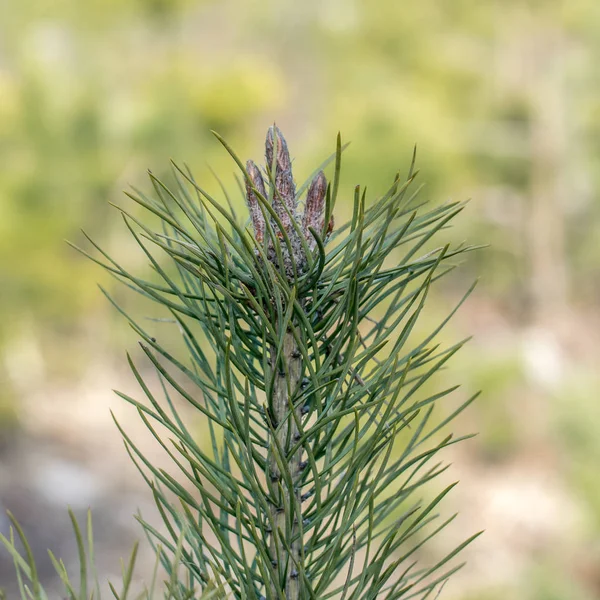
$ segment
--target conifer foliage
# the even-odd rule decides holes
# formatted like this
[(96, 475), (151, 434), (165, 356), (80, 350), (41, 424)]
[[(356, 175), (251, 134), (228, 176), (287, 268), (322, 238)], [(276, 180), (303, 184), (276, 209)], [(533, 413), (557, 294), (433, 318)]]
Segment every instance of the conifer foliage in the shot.
[[(417, 324), (432, 285), (452, 269), (458, 256), (472, 247), (434, 244), (464, 205), (453, 202), (431, 208), (420, 201), (412, 185), (415, 178), (414, 159), (404, 182), (398, 175), (384, 197), (368, 205), (365, 191), (355, 187), (351, 221), (334, 228), (333, 211), (339, 196), (342, 146), (338, 135), (336, 152), (303, 184), (296, 188), (287, 142), (275, 125), (267, 132), (264, 168), (240, 160), (224, 140), (216, 135), (236, 163), (249, 215), (238, 216), (224, 187), (223, 198), (215, 198), (196, 182), (188, 169), (173, 165), (173, 185), (169, 186), (150, 174), (154, 194), (133, 193), (129, 196), (161, 222), (157, 231), (123, 208), (124, 221), (152, 267), (155, 276), (145, 279), (129, 272), (93, 242), (98, 254), (88, 255), (131, 288), (160, 305), (182, 335), (186, 350), (181, 357), (157, 340), (150, 328), (121, 310), (140, 337), (142, 350), (162, 384), (157, 392), (146, 381), (145, 372), (128, 359), (144, 399), (119, 394), (131, 404), (173, 462), (170, 472), (155, 466), (120, 426), (127, 449), (150, 487), (164, 523), (160, 527), (139, 519), (180, 597), (212, 597), (256, 600), (433, 598), (457, 567), (453, 558), (475, 535), (433, 565), (420, 565), (418, 551), (453, 519), (438, 519), (438, 506), (449, 490), (427, 485), (447, 468), (436, 458), (442, 449), (461, 440), (446, 432), (449, 424), (473, 399), (447, 410), (442, 403), (456, 388), (431, 391), (430, 381), (462, 344), (442, 349), (435, 339), (452, 314), (425, 335)], [(199, 431), (181, 408), (183, 402), (202, 415), (206, 425)], [(329, 183), (322, 169), (333, 168)]]

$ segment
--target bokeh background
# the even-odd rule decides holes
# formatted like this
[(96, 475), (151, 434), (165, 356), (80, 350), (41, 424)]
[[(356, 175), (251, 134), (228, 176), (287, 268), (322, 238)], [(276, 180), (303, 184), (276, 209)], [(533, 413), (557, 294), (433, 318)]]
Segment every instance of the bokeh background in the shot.
[[(119, 573), (119, 560), (140, 533), (130, 516), (137, 508), (148, 509), (149, 495), (130, 466), (110, 417), (109, 408), (132, 430), (140, 426), (109, 390), (135, 390), (124, 360), (125, 349), (135, 353), (135, 337), (95, 287), (98, 281), (135, 309), (135, 302), (97, 267), (66, 246), (64, 238), (85, 246), (80, 227), (133, 268), (145, 269), (112, 202), (128, 205), (122, 191), (132, 184), (148, 190), (146, 170), (166, 175), (170, 158), (186, 162), (209, 189), (219, 190), (208, 165), (235, 191), (232, 163), (209, 132), (217, 129), (243, 157), (261, 157), (265, 129), (275, 120), (286, 133), (300, 179), (333, 151), (338, 129), (351, 145), (345, 153), (340, 221), (355, 183), (367, 185), (371, 199), (384, 191), (398, 169), (406, 171), (416, 142), (424, 196), (432, 201), (473, 199), (449, 236), (491, 246), (467, 257), (462, 268), (435, 292), (427, 318), (433, 322), (445, 314), (477, 275), (481, 279), (476, 291), (442, 336), (448, 342), (473, 334), (474, 339), (457, 357), (447, 376), (463, 384), (464, 395), (481, 388), (485, 393), (456, 426), (465, 431), (480, 431), (479, 437), (452, 451), (452, 477), (462, 480), (447, 502), (461, 513), (448, 543), (485, 528), (487, 532), (464, 555), (470, 561), (441, 594), (456, 600), (591, 600), (600, 597), (600, 300), (600, 69), (600, 3), (596, 0), (352, 0), (256, 1), (230, 0), (2, 0), (0, 10), (0, 504), (16, 513), (30, 536), (45, 575), (52, 573), (43, 551), (50, 546), (69, 560), (74, 551), (65, 510), (67, 503), (79, 514), (93, 507), (103, 574)], [(8, 556), (0, 552), (0, 584), (14, 585)], [(7, 531), (7, 520), (0, 515), (0, 530)]]

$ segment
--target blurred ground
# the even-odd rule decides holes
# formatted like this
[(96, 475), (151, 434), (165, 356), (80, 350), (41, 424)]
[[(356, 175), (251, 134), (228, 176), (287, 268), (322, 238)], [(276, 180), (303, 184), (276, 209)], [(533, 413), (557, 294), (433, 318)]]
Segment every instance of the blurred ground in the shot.
[[(129, 517), (137, 506), (147, 509), (148, 495), (133, 472), (108, 412), (109, 405), (134, 429), (139, 426), (109, 389), (134, 389), (122, 357), (136, 342), (94, 285), (114, 286), (102, 272), (62, 243), (64, 237), (82, 245), (81, 227), (133, 267), (144, 268), (110, 202), (127, 203), (121, 191), (131, 184), (147, 188), (145, 169), (165, 175), (170, 157), (187, 162), (209, 189), (218, 191), (207, 162), (236, 190), (230, 161), (210, 136), (210, 128), (222, 133), (243, 157), (259, 155), (265, 128), (276, 119), (288, 138), (299, 176), (306, 175), (333, 150), (337, 130), (352, 143), (345, 154), (342, 199), (360, 182), (374, 199), (408, 163), (416, 142), (424, 196), (432, 201), (473, 198), (449, 236), (491, 246), (472, 256), (431, 301), (430, 324), (446, 313), (477, 274), (481, 284), (443, 336), (446, 342), (473, 334), (475, 339), (458, 355), (447, 377), (463, 383), (464, 395), (483, 388), (483, 398), (466, 413), (459, 427), (481, 435), (451, 452), (452, 478), (462, 480), (448, 503), (461, 513), (448, 545), (483, 527), (488, 531), (468, 552), (469, 563), (441, 595), (462, 600), (589, 600), (600, 597), (600, 402), (600, 312), (599, 177), (600, 80), (596, 74), (600, 47), (600, 4), (594, 0), (379, 1), (376, 10), (365, 0), (248, 3), (181, 0), (24, 1), (0, 3), (0, 312), (0, 504), (18, 514), (41, 556), (48, 545), (67, 557), (74, 552), (64, 508), (68, 503), (81, 514), (91, 504), (96, 515), (107, 573), (115, 572), (137, 529)], [(9, 581), (10, 566), (0, 553), (0, 582)], [(351, 208), (340, 201), (337, 218), (341, 223)], [(134, 301), (115, 289), (117, 296), (135, 309)]]

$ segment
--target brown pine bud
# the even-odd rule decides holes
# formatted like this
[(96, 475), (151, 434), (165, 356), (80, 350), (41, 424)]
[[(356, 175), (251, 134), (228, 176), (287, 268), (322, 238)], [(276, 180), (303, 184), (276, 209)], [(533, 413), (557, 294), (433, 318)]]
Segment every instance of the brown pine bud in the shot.
[(265, 230), (265, 221), (263, 211), (260, 205), (254, 189), (256, 189), (265, 200), (267, 197), (263, 179), (259, 169), (252, 160), (248, 160), (246, 164), (246, 168), (249, 178), (246, 182), (246, 197), (255, 233), (255, 238), (259, 243), (263, 242)]
[[(287, 232), (291, 227), (290, 215), (295, 218), (297, 206), (295, 195), (295, 186), (293, 178), (291, 161), (287, 143), (280, 130), (275, 126), (271, 126), (268, 131), (265, 146), (266, 166), (270, 173), (274, 167), (275, 191), (273, 203), (273, 207)], [(276, 145), (276, 152), (275, 163), (273, 162), (275, 147)], [(286, 212), (283, 205), (288, 208)]]
[(308, 190), (303, 221), (303, 229), (305, 237), (311, 250), (315, 247), (316, 243), (308, 228), (311, 227), (321, 235), (323, 235), (324, 222), (325, 216), (325, 200), (327, 188), (327, 181), (323, 172), (320, 170), (311, 183)]

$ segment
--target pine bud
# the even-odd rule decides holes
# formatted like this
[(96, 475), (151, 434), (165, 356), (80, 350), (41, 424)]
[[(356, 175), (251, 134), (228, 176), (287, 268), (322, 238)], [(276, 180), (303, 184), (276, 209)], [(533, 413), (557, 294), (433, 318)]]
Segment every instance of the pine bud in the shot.
[(249, 178), (246, 182), (246, 192), (249, 209), (255, 234), (255, 238), (259, 243), (263, 242), (265, 229), (265, 220), (263, 210), (260, 205), (258, 199), (254, 190), (258, 191), (263, 198), (267, 198), (263, 179), (259, 169), (252, 160), (248, 160), (246, 164), (246, 168)]
[[(269, 128), (266, 139), (265, 150), (266, 163), (267, 169), (275, 180), (275, 192), (273, 202), (273, 207), (288, 234), (291, 227), (290, 214), (294, 219), (296, 213), (297, 205), (295, 197), (295, 186), (292, 173), (292, 166), (287, 143), (280, 130), (275, 125)], [(274, 162), (274, 152), (276, 146), (276, 156)], [(275, 174), (270, 172), (275, 167)], [(287, 209), (285, 211), (284, 204)]]
[(323, 231), (325, 216), (325, 200), (327, 188), (327, 181), (323, 172), (320, 170), (311, 183), (308, 190), (304, 215), (303, 218), (303, 231), (311, 249), (314, 249), (316, 242), (309, 230), (311, 226), (318, 234), (323, 235)]

